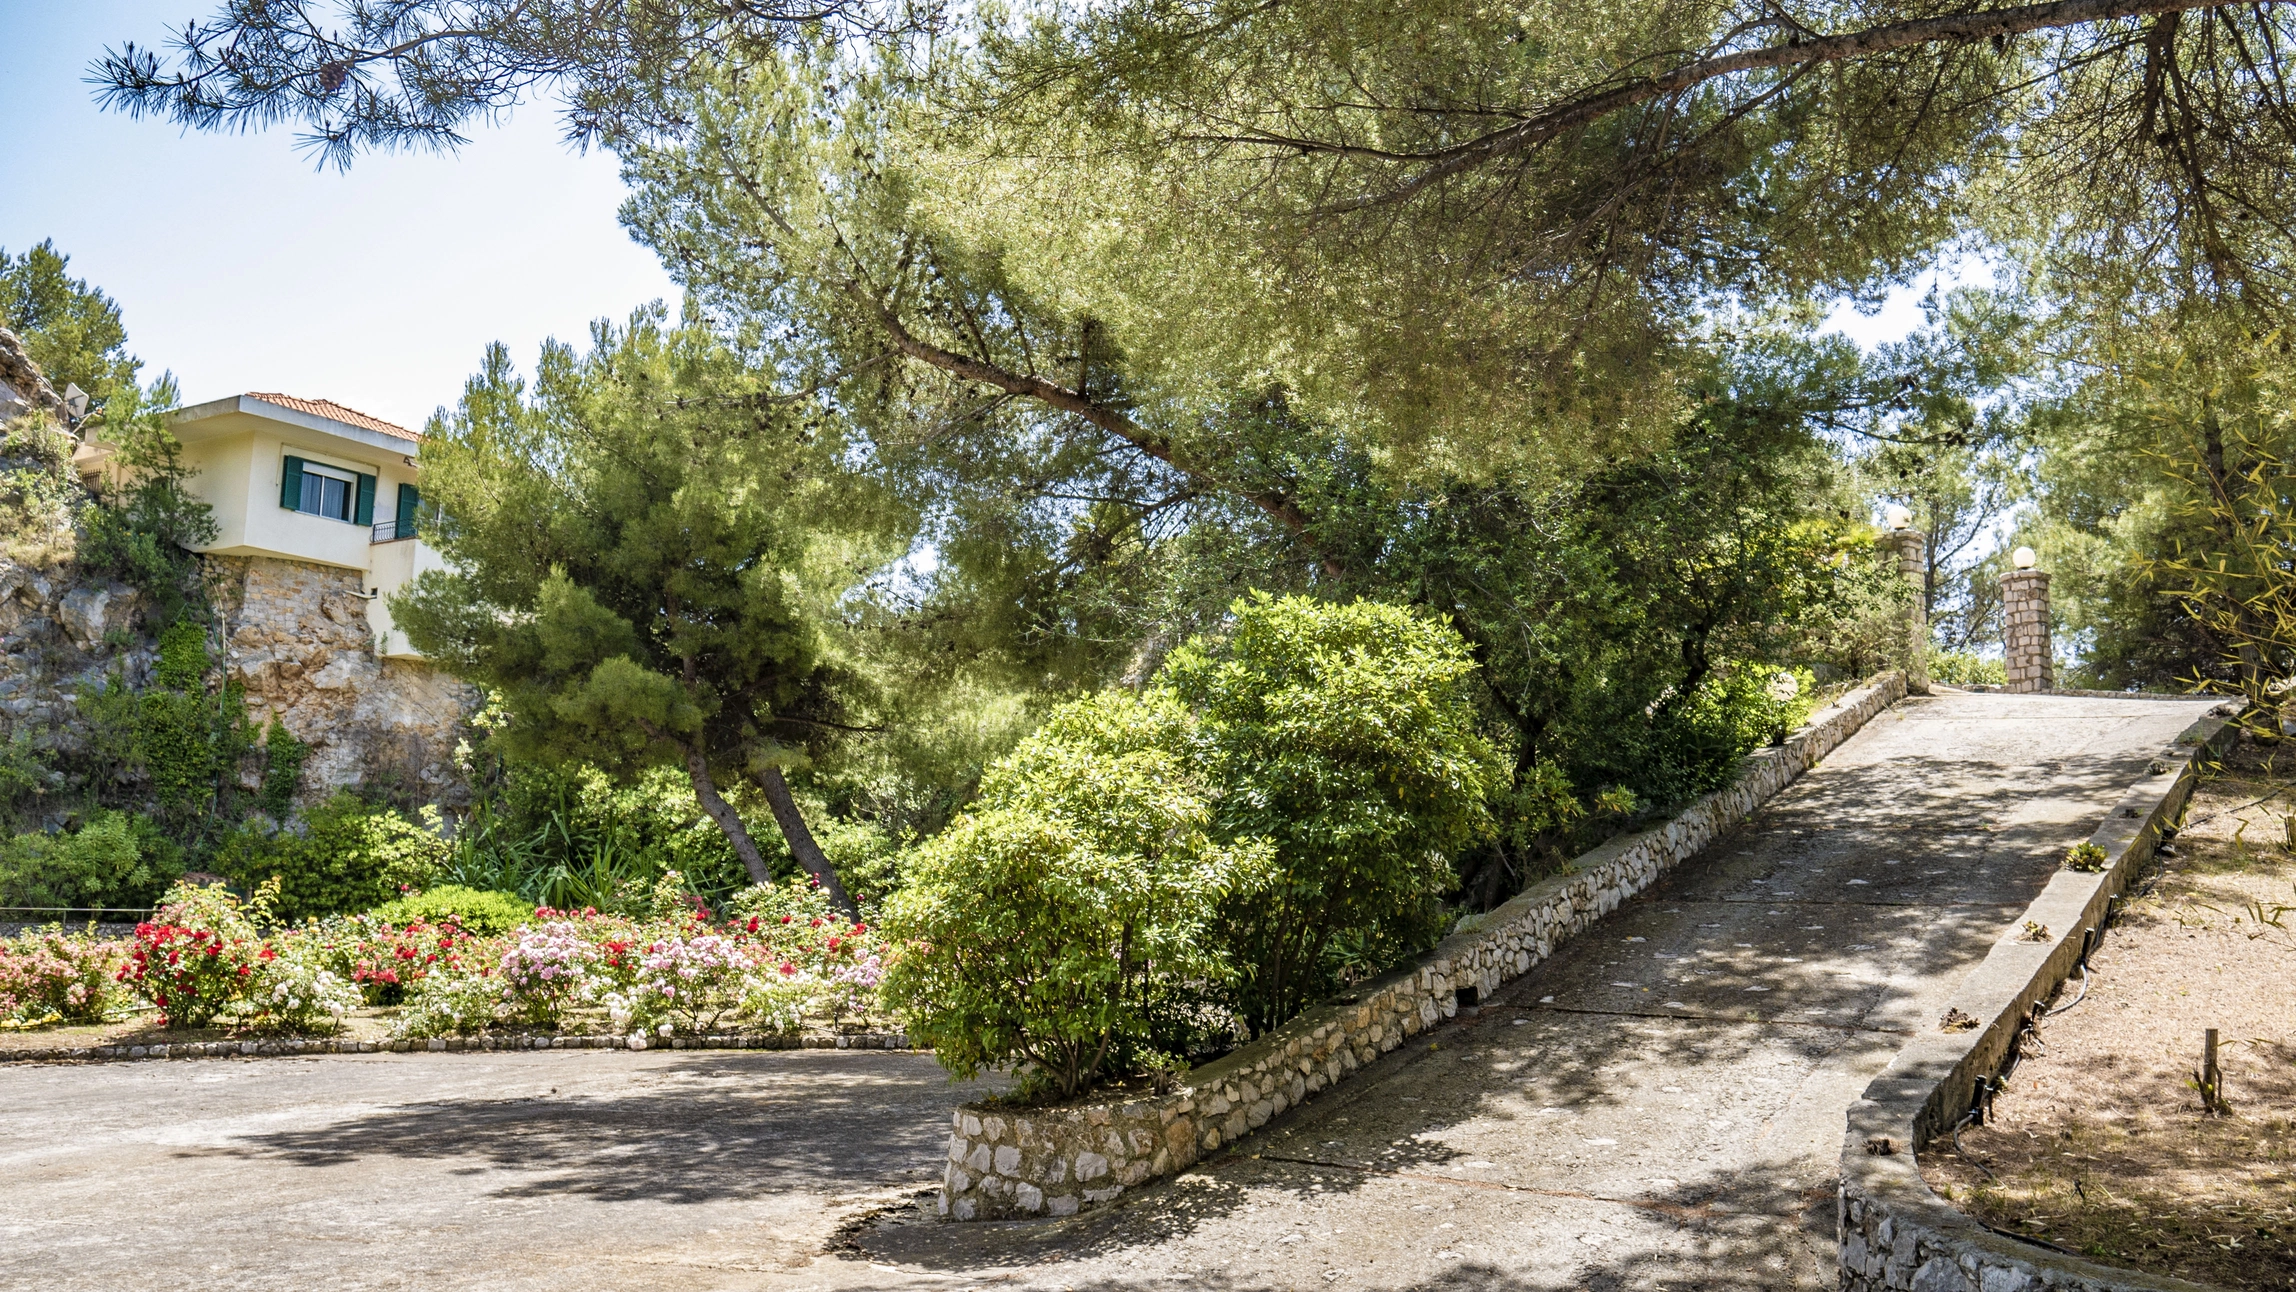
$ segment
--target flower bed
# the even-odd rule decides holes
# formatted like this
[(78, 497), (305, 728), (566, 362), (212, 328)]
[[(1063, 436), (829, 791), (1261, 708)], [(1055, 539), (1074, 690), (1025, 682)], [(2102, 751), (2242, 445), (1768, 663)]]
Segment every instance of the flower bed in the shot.
[[(14, 1030), (62, 1026), (83, 1043), (38, 1048), (38, 1057), (142, 1057), (128, 1052), (240, 1052), (225, 1036), (337, 1037), (349, 1048), (423, 1048), (433, 1040), (474, 1037), (490, 1048), (505, 1035), (610, 1037), (618, 1047), (662, 1045), (706, 1035), (747, 1049), (772, 1044), (832, 1044), (839, 1034), (876, 1046), (908, 1042), (896, 1029), (872, 1028), (885, 950), (870, 927), (837, 919), (818, 890), (806, 883), (746, 891), (723, 918), (682, 895), (672, 875), (643, 917), (544, 909), (500, 933), (473, 933), (448, 912), (395, 920), (380, 912), (281, 926), (271, 920), (272, 885), (241, 900), (219, 887), (178, 887), (124, 943), (50, 930), (0, 942), (0, 1021)], [(148, 1017), (128, 1028), (101, 1026), (139, 998)], [(9, 1057), (34, 1057), (34, 1048), (19, 1043), (0, 1048)]]
[(395, 922), (377, 913), (268, 928), (273, 889), (267, 884), (243, 901), (218, 887), (178, 887), (124, 946), (51, 934), (0, 946), (0, 1008), (42, 1022), (100, 1022), (113, 1002), (112, 981), (157, 1010), (159, 1027), (305, 1036), (335, 1035), (350, 1012), (364, 1006), (396, 1006), (390, 1039), (417, 1041), (503, 1031), (629, 1035), (799, 1035), (809, 1022), (862, 1030), (876, 1013), (884, 950), (870, 928), (835, 918), (821, 894), (808, 884), (748, 890), (723, 920), (679, 893), (673, 875), (645, 917), (546, 909), (500, 934), (471, 933), (449, 915)]

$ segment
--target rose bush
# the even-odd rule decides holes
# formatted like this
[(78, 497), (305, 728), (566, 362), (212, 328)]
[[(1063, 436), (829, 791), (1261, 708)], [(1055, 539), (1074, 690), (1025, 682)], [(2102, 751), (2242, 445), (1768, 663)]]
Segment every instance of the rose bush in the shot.
[(705, 932), (690, 936), (675, 935), (654, 940), (643, 948), (632, 996), (633, 1004), (645, 1004), (684, 1021), (689, 1027), (701, 1031), (714, 1030), (720, 1018), (740, 1006), (759, 967), (758, 948), (738, 937)]
[(512, 942), (492, 971), (504, 1019), (531, 1026), (555, 1027), (568, 1006), (594, 985), (590, 971), (599, 958), (598, 948), (583, 936), (583, 929), (574, 921), (558, 920), (514, 930)]
[(161, 1025), (203, 1029), (252, 998), (258, 970), (277, 955), (258, 934), (258, 923), (267, 919), (277, 892), (277, 882), (268, 882), (243, 902), (220, 886), (179, 885), (169, 890), (152, 920), (139, 924), (117, 979), (161, 1010)]
[(292, 931), (267, 943), (246, 998), (249, 1009), (246, 1026), (258, 1032), (297, 1034), (323, 1034), (338, 1031), (345, 1015), (362, 1002), (359, 989), (330, 966), (330, 951), (319, 938)]
[(711, 912), (664, 884), (643, 918), (541, 908), (535, 920), (493, 940), (460, 933), (452, 947), (421, 966), (424, 976), (408, 990), (398, 1034), (411, 1037), (474, 1032), (490, 1026), (560, 1027), (569, 1011), (597, 1007), (613, 1031), (716, 1030), (737, 1017), (743, 1026), (792, 1032), (807, 1019), (853, 1023), (880, 1013), (878, 986), (886, 971), (886, 951), (870, 927), (840, 920), (815, 887), (802, 883), (754, 888), (735, 898), (732, 919), (719, 924)]
[(115, 998), (114, 976), (124, 953), (121, 944), (85, 933), (66, 933), (59, 925), (0, 940), (0, 1021), (28, 1024), (44, 1022), (91, 1023), (103, 1021)]

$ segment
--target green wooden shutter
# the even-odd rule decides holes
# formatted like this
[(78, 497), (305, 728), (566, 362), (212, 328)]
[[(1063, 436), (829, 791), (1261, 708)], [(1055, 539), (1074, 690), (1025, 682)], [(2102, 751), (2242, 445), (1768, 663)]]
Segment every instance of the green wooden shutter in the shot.
[(400, 483), (397, 487), (395, 514), (394, 536), (401, 539), (413, 537), (416, 529), (416, 518), (419, 505), (419, 489), (411, 484)]
[(304, 459), (289, 454), (284, 460), (280, 505), (288, 510), (300, 510)]
[(377, 482), (377, 476), (362, 473), (357, 475), (356, 498), (353, 522), (365, 526), (372, 526)]

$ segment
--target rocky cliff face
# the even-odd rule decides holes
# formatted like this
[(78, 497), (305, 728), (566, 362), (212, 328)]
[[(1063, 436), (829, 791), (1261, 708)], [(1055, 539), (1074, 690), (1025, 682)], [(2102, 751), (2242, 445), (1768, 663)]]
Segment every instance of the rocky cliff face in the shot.
[(225, 623), (224, 669), (244, 687), (251, 716), (262, 722), (275, 716), (311, 747), (303, 776), (307, 794), (360, 783), (390, 785), (410, 797), (454, 807), (468, 802), (452, 756), (464, 722), (479, 700), (474, 688), (420, 663), (376, 658), (359, 573), (273, 558), (210, 557), (210, 581)]
[[(452, 754), (478, 698), (474, 689), (424, 664), (375, 657), (359, 573), (270, 558), (209, 557), (209, 582), (222, 622), (221, 669), (244, 688), (250, 719), (261, 724), (276, 718), (310, 747), (303, 771), (304, 800), (320, 799), (344, 786), (368, 784), (420, 801), (456, 807), (468, 801)], [(116, 583), (80, 580), (69, 566), (40, 570), (0, 556), (0, 741), (27, 730), (38, 743), (73, 748), (77, 740), (78, 696), (116, 674), (134, 688), (148, 683), (156, 653), (136, 590)]]

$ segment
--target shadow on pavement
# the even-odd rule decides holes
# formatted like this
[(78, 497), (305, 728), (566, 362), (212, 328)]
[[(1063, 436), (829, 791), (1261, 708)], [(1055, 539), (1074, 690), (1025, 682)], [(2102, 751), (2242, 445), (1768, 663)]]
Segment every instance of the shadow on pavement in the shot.
[(261, 1157), (321, 1168), (387, 1156), (459, 1163), (453, 1170), (513, 1172), (498, 1194), (507, 1197), (585, 1196), (609, 1201), (642, 1200), (694, 1203), (795, 1191), (828, 1192), (938, 1179), (951, 1107), (970, 1096), (920, 1069), (916, 1055), (706, 1054), (631, 1073), (625, 1089), (576, 1094), (400, 1105), (318, 1127), (244, 1135), (230, 1147), (189, 1150), (201, 1155)]

